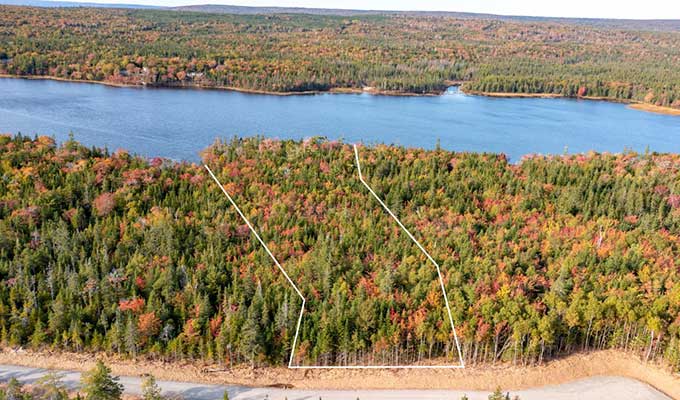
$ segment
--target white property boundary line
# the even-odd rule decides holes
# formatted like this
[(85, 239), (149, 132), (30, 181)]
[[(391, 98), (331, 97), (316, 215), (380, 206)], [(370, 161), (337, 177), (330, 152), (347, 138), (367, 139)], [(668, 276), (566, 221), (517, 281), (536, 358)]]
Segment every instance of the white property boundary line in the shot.
[(265, 243), (251, 224), (219, 181), (208, 166), (204, 165), (206, 169), (225, 195), (241, 217), (264, 248), (275, 264), (292, 286), (297, 294), (302, 299), (302, 304), (293, 343), (293, 347), (291, 353), (289, 361), (289, 368), (293, 367), (292, 362), (293, 364), (294, 353), (303, 314), (306, 301), (303, 295), (271, 252)]
[(448, 300), (440, 267), (438, 264), (430, 255), (418, 241), (379, 197), (368, 184), (364, 179), (361, 170), (358, 149), (355, 143), (353, 146), (355, 155), (356, 165), (358, 170), (359, 178), (362, 183), (402, 229), (426, 256), (436, 268), (447, 311), (450, 324), (453, 332), (457, 350), (459, 354), (459, 358), (460, 364), (453, 366), (442, 366), (442, 368), (463, 368), (465, 367), (459, 342), (453, 321), (452, 314)]
[(204, 165), (206, 169), (255, 236), (278, 268), (280, 270), (302, 300), (302, 304), (288, 366), (291, 369), (461, 369), (465, 367), (459, 342), (453, 321), (452, 315), (439, 265), (415, 238), (365, 181), (361, 172), (357, 145), (353, 145), (359, 178), (362, 183), (418, 247), (436, 267), (449, 319), (453, 332), (460, 363), (459, 365), (401, 365), (357, 366), (307, 366), (293, 365), (294, 354), (301, 324), (302, 317), (306, 300), (300, 291), (274, 256), (259, 235), (228, 193), (207, 165)]

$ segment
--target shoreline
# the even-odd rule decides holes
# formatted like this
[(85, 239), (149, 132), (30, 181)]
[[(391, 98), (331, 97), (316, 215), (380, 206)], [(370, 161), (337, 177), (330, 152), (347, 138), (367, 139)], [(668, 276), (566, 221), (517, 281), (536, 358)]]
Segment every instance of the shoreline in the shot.
[[(328, 94), (368, 94), (378, 96), (411, 97), (431, 97), (443, 95), (447, 90), (429, 93), (414, 93), (401, 91), (379, 90), (371, 87), (359, 88), (346, 88), (338, 87), (327, 90), (294, 91), (282, 92), (245, 88), (230, 86), (209, 85), (193, 84), (180, 84), (176, 85), (170, 84), (159, 85), (137, 84), (118, 83), (109, 81), (81, 80), (71, 79), (46, 75), (22, 75), (0, 74), (0, 78), (9, 79), (38, 80), (45, 80), (72, 83), (95, 84), (117, 88), (121, 88), (171, 90), (179, 89), (190, 90), (207, 90), (226, 91), (250, 94), (268, 95), (277, 96), (306, 96)], [(449, 86), (460, 86), (461, 82), (451, 81)]]
[(542, 98), (547, 99), (566, 98), (570, 98), (559, 94), (545, 93), (519, 93), (497, 92), (470, 91), (461, 89), (461, 92), (467, 95), (476, 96), (488, 97), (495, 98)]
[(680, 109), (676, 109), (668, 107), (659, 106), (651, 104), (643, 103), (629, 103), (628, 108), (639, 111), (647, 112), (664, 115), (680, 116)]
[[(26, 76), (20, 75), (0, 74), (0, 78), (11, 79), (38, 80), (45, 80), (74, 83), (97, 84), (117, 88), (158, 89), (209, 90), (226, 91), (249, 94), (280, 96), (307, 96), (329, 94), (367, 94), (375, 96), (408, 97), (436, 97), (445, 94), (446, 90), (428, 93), (415, 93), (400, 91), (393, 91), (379, 90), (371, 87), (357, 88), (332, 88), (328, 90), (318, 90), (294, 92), (281, 92), (226, 86), (218, 86), (194, 84), (166, 85), (129, 84), (106, 81), (77, 80), (44, 75), (30, 75)], [(490, 92), (463, 90), (464, 81), (447, 81), (444, 83), (450, 87), (459, 87), (462, 94), (473, 96), (478, 96), (494, 98), (529, 98), (552, 99), (567, 99), (597, 101), (602, 101), (627, 105), (629, 109), (663, 115), (674, 116), (680, 116), (680, 109), (671, 108), (637, 101), (591, 96), (574, 97), (551, 93), (522, 93)]]
[(99, 358), (111, 367), (114, 374), (124, 376), (141, 376), (146, 373), (150, 373), (160, 380), (209, 384), (225, 384), (252, 387), (270, 387), (283, 385), (298, 389), (353, 390), (413, 390), (424, 389), (492, 391), (499, 386), (506, 390), (524, 390), (547, 385), (555, 385), (597, 376), (618, 376), (635, 379), (651, 386), (673, 399), (680, 400), (680, 376), (662, 365), (644, 362), (630, 354), (615, 350), (604, 350), (587, 353), (578, 353), (545, 363), (539, 366), (515, 366), (505, 363), (472, 366), (464, 369), (408, 370), (299, 370), (282, 367), (266, 367), (252, 369), (246, 366), (227, 368), (218, 365), (187, 361), (165, 362), (158, 360), (139, 358), (134, 360), (103, 354), (18, 350), (4, 348), (0, 353), (0, 364), (5, 364), (39, 368), (88, 371)]
[(517, 93), (495, 92), (469, 91), (461, 89), (462, 93), (469, 95), (496, 98), (532, 98), (555, 99), (566, 99), (609, 102), (612, 103), (625, 104), (629, 108), (637, 111), (641, 111), (664, 115), (676, 116), (680, 116), (680, 109), (671, 108), (637, 101), (593, 96), (584, 96), (578, 97), (566, 96), (561, 94), (547, 93)]

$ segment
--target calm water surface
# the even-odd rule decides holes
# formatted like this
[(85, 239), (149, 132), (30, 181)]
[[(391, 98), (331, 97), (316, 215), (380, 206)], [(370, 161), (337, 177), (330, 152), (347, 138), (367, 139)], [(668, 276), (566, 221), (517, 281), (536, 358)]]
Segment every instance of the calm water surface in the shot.
[(658, 152), (680, 152), (680, 117), (659, 115), (632, 110), (621, 104), (563, 99), (504, 99), (466, 96), (453, 87), (445, 95), (433, 97), (396, 97), (346, 94), (303, 96), (267, 96), (224, 91), (126, 88), (113, 88), (100, 85), (36, 80), (0, 79), (0, 132), (53, 135), (61, 142), (72, 132), (77, 140), (88, 145), (106, 146), (110, 149), (124, 148), (140, 154), (197, 161), (199, 152), (219, 137), (263, 135), (280, 138), (303, 138), (317, 135), (353, 142), (398, 144), (413, 147), (434, 148), (438, 142), (447, 150), (504, 152), (515, 162), (524, 154), (599, 151), (620, 152), (627, 148), (643, 152), (646, 147)]

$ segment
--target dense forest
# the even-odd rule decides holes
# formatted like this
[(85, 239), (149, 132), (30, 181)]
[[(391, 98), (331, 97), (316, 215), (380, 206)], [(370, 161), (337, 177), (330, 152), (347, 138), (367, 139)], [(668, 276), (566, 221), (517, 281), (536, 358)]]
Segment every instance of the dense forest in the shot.
[[(51, 138), (0, 135), (0, 339), (4, 345), (116, 353), (124, 356), (200, 360), (227, 364), (284, 365), (289, 355), (301, 302), (202, 166), (84, 147), (71, 140), (58, 147)], [(529, 364), (571, 353), (593, 349), (616, 348), (680, 368), (680, 274), (677, 262), (680, 243), (680, 156), (665, 154), (590, 154), (546, 157), (530, 156), (513, 165), (503, 155), (454, 153), (438, 149), (429, 151), (380, 145), (360, 148), (364, 177), (439, 262), (467, 364), (505, 362)], [(350, 145), (313, 138), (301, 142), (236, 138), (229, 142), (217, 142), (202, 154), (308, 300), (294, 362), (326, 365), (455, 362), (458, 357), (435, 270), (359, 182)]]
[(24, 76), (47, 76), (64, 79), (97, 81), (115, 84), (224, 87), (275, 92), (296, 92), (370, 88), (380, 92), (424, 94), (440, 92), (453, 82), (463, 82), (464, 89), (475, 92), (548, 93), (574, 97), (597, 97), (680, 108), (680, 32), (674, 29), (644, 30), (645, 25), (632, 24), (628, 29), (620, 25), (598, 25), (566, 20), (501, 20), (483, 16), (461, 18), (443, 15), (238, 15), (158, 10), (82, 8), (40, 8), (0, 6), (0, 74)]

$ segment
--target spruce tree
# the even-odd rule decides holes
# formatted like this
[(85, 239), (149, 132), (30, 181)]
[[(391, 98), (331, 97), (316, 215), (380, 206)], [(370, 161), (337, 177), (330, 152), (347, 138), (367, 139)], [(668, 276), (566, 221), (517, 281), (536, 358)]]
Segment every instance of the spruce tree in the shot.
[(81, 380), (82, 390), (85, 394), (85, 400), (120, 400), (123, 392), (123, 385), (118, 382), (119, 378), (111, 376), (111, 369), (104, 364), (101, 360), (98, 360), (94, 368), (88, 372), (84, 374)]
[(69, 398), (67, 389), (61, 380), (61, 376), (55, 373), (49, 373), (38, 380), (34, 389), (33, 390), (33, 397), (46, 400), (68, 400)]
[(161, 393), (161, 389), (158, 385), (154, 376), (150, 375), (145, 378), (142, 384), (142, 394), (143, 400), (162, 400), (163, 398)]

